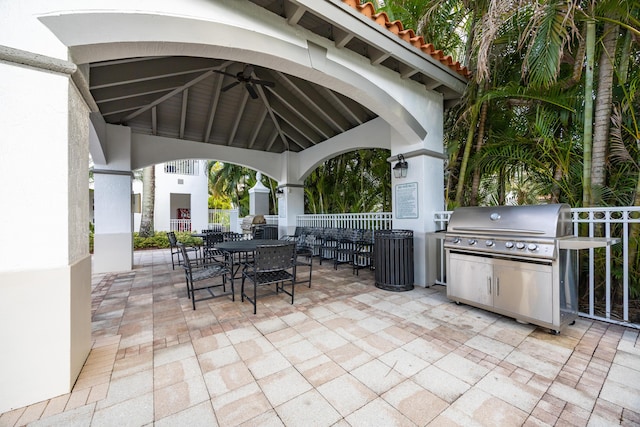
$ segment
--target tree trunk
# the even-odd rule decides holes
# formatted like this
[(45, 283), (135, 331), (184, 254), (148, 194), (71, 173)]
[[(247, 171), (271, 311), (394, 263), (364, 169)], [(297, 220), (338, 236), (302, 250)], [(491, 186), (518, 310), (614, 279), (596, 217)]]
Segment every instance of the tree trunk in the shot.
[(553, 178), (554, 182), (552, 187), (551, 196), (551, 203), (558, 203), (560, 198), (561, 190), (559, 183), (563, 176), (563, 170), (560, 165), (556, 165), (555, 168)]
[(464, 191), (466, 171), (473, 143), (478, 116), (478, 115), (474, 107), (471, 111), (471, 119), (467, 137), (461, 162), (456, 193), (456, 206), (462, 206)]
[(505, 172), (504, 168), (500, 168), (499, 174), (498, 191), (498, 204), (500, 205), (504, 205), (506, 201), (506, 193), (505, 176)]
[(592, 198), (591, 189), (592, 142), (593, 130), (592, 122), (593, 114), (593, 90), (594, 64), (596, 33), (596, 26), (595, 21), (589, 19), (586, 24), (586, 54), (587, 62), (585, 76), (584, 108), (583, 141), (583, 207), (589, 207)]
[(460, 151), (460, 146), (454, 152), (450, 154), (449, 159), (449, 163), (447, 167), (448, 171), (446, 183), (445, 188), (445, 206), (448, 210), (452, 200), (450, 196), (454, 194), (455, 189), (457, 185), (456, 177), (455, 173), (456, 173)]
[[(591, 188), (603, 188), (606, 183), (606, 165), (612, 104), (613, 82), (615, 52), (618, 33), (618, 26), (606, 21), (604, 26), (603, 49), (599, 58), (597, 94), (595, 101), (595, 109), (593, 139), (591, 178)], [(592, 191), (590, 202), (592, 206), (600, 205), (600, 191), (594, 195)]]
[(627, 84), (629, 65), (631, 44), (632, 40), (632, 32), (628, 29), (624, 31), (625, 33), (625, 37), (623, 45), (621, 49), (620, 61), (618, 75), (619, 80), (619, 84)]
[[(486, 121), (487, 120), (488, 102), (484, 101), (482, 104), (480, 111), (480, 116), (478, 122), (478, 132), (476, 138), (475, 153), (479, 154), (484, 143), (484, 137)], [(481, 178), (481, 172), (480, 168), (475, 168), (472, 183), (470, 199), (470, 206), (478, 206), (478, 197)]]
[(467, 36), (464, 55), (464, 65), (469, 69), (473, 69), (472, 58), (473, 46), (475, 39), (476, 27), (478, 18), (478, 14), (475, 8), (473, 8), (472, 16), (472, 20), (469, 27), (469, 32)]
[(141, 221), (139, 233), (140, 237), (150, 237), (154, 235), (154, 222), (153, 220), (154, 216), (155, 194), (155, 167), (154, 165), (148, 166), (143, 169), (143, 196)]
[(456, 187), (455, 203), (456, 207), (462, 206), (464, 196), (467, 168), (472, 149), (478, 121), (479, 110), (476, 106), (478, 96), (480, 90), (478, 86), (472, 84), (468, 89), (469, 120), (469, 127), (464, 147), (460, 147), (462, 154), (460, 160), (460, 165), (458, 179)]

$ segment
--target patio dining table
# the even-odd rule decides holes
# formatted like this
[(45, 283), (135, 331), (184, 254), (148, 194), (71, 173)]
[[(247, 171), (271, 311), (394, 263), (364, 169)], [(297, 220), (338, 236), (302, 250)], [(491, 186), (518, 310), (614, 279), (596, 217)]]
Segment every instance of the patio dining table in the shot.
[[(220, 242), (215, 245), (215, 248), (231, 254), (231, 269), (234, 279), (242, 263), (240, 259), (243, 253), (247, 259), (249, 253), (254, 253), (258, 246), (264, 246), (284, 244), (288, 242), (275, 239), (246, 239), (248, 240), (243, 240)], [(235, 266), (235, 254), (239, 254), (237, 266)]]

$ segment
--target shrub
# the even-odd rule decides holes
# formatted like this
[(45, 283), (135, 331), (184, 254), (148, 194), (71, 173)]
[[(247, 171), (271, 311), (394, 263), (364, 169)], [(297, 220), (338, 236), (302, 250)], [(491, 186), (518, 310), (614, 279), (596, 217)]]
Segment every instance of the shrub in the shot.
[(89, 252), (92, 253), (94, 252), (94, 230), (95, 228), (93, 223), (91, 221), (89, 224)]
[[(133, 232), (133, 240), (134, 250), (143, 249), (151, 249), (155, 248), (158, 249), (169, 248), (170, 246), (167, 233), (163, 231), (158, 231), (153, 236), (145, 238), (139, 236), (138, 232)], [(193, 237), (190, 232), (175, 232), (178, 241), (190, 245), (202, 245), (202, 239)], [(90, 222), (89, 237), (89, 248), (91, 254), (94, 250), (94, 225)]]
[[(134, 232), (134, 250), (139, 249), (147, 249), (154, 248), (161, 249), (170, 247), (169, 241), (166, 232), (162, 231), (158, 231), (153, 236), (146, 238), (140, 237), (138, 232)], [(202, 244), (202, 239), (191, 236), (191, 232), (175, 232), (178, 241), (186, 244), (197, 245)]]

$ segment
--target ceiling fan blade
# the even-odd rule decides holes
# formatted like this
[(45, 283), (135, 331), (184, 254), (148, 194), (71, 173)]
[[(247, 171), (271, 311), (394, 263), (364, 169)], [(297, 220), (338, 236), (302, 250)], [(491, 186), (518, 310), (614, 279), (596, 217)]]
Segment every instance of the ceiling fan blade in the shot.
[(245, 86), (249, 93), (252, 99), (257, 99), (258, 97), (258, 95), (251, 83), (246, 83)]
[(250, 79), (252, 75), (254, 67), (251, 65), (247, 64), (244, 69), (242, 73), (242, 77), (245, 79)]
[(218, 70), (210, 70), (216, 73), (222, 74), (233, 78), (237, 78), (238, 77), (234, 74), (229, 73), (224, 71)]
[(237, 81), (235, 82), (230, 84), (222, 88), (221, 91), (224, 92), (234, 87), (240, 83), (241, 82)]
[(275, 83), (271, 81), (261, 80), (252, 80), (251, 82), (255, 84), (257, 84), (270, 87), (275, 87)]

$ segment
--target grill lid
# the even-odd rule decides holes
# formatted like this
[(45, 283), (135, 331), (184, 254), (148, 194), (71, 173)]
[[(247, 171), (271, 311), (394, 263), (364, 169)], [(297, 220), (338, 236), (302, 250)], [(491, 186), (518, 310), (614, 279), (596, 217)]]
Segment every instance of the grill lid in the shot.
[(543, 205), (505, 206), (481, 207), (463, 207), (455, 209), (451, 215), (447, 229), (447, 234), (454, 234), (468, 236), (493, 236), (497, 237), (516, 236), (526, 239), (552, 239), (572, 235), (571, 207), (567, 204), (547, 204)]

